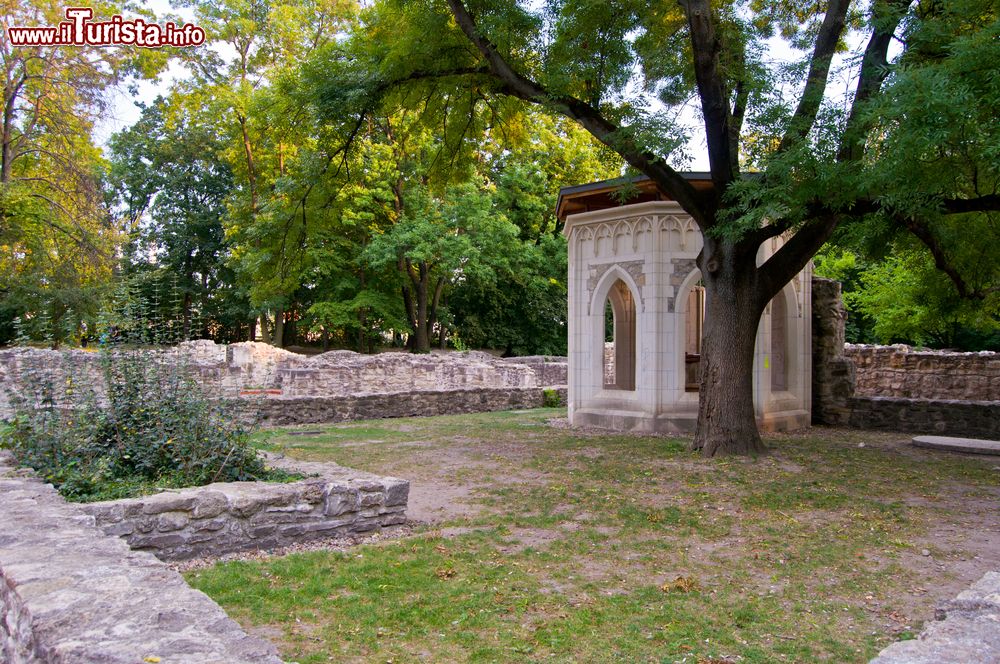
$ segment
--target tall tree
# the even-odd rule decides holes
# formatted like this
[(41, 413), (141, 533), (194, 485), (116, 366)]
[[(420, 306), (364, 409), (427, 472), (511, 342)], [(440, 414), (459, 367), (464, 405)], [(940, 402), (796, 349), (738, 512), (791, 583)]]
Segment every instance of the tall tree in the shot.
[[(764, 448), (754, 418), (752, 387), (753, 347), (760, 316), (769, 301), (801, 270), (840, 224), (874, 217), (919, 228), (949, 214), (998, 209), (997, 106), (1000, 100), (992, 65), (999, 47), (996, 3), (991, 0), (903, 0), (787, 2), (683, 0), (663, 2), (551, 0), (538, 9), (510, 0), (383, 0), (367, 17), (362, 38), (379, 42), (356, 68), (368, 74), (361, 86), (369, 103), (362, 111), (406, 98), (397, 91), (416, 88), (429, 98), (449, 82), (485, 97), (510, 96), (572, 119), (678, 202), (698, 222), (705, 245), (697, 260), (706, 291), (702, 382), (694, 447), (707, 455), (756, 453)], [(920, 111), (922, 100), (893, 92), (911, 76), (937, 85), (964, 125), (977, 129), (960, 137), (923, 130), (923, 140), (908, 144), (895, 161), (928, 159), (938, 151), (970, 150), (980, 157), (975, 181), (948, 181), (908, 196), (909, 183), (880, 177), (886, 156), (880, 148), (888, 135), (907, 143), (909, 111)], [(701, 110), (700, 129), (707, 147), (711, 186), (697, 190), (668, 161), (684, 141), (674, 121), (677, 110), (691, 98)], [(854, 86), (845, 96), (828, 84), (852, 29), (864, 46), (841, 67)], [(790, 67), (776, 66), (767, 56), (768, 41), (781, 38), (805, 57)], [(760, 265), (756, 259), (762, 244), (780, 235), (785, 241), (781, 249)], [(958, 90), (940, 81), (974, 64)], [(643, 90), (664, 105), (644, 103)], [(892, 44), (901, 44), (900, 54), (890, 61)]]
[[(92, 129), (106, 108), (108, 92), (131, 76), (148, 77), (156, 74), (168, 58), (166, 50), (88, 46), (15, 46), (9, 42), (6, 27), (55, 25), (64, 19), (64, 5), (44, 0), (0, 1), (0, 83), (4, 87), (0, 107), (0, 242), (11, 250), (0, 259), (5, 263), (0, 285), (4, 308), (12, 315), (26, 314), (33, 324), (46, 320), (57, 341), (65, 329), (71, 336), (81, 334), (83, 320), (94, 315), (100, 289), (111, 275), (119, 236), (109, 217), (102, 191), (103, 164), (100, 151), (92, 141)], [(93, 8), (99, 17), (123, 13), (122, 2), (100, 2)]]
[(316, 199), (311, 195), (330, 161), (316, 141), (318, 132), (309, 106), (296, 92), (300, 65), (314, 52), (333, 47), (339, 35), (351, 25), (358, 7), (353, 0), (185, 0), (184, 5), (194, 9), (197, 23), (207, 31), (205, 46), (188, 54), (187, 62), (193, 75), (185, 90), (202, 101), (218, 117), (219, 130), (229, 136), (229, 148), (224, 153), (238, 187), (230, 200), (230, 213), (227, 225), (234, 246), (233, 265), (248, 290), (252, 304), (259, 311), (261, 338), (280, 346), (284, 344), (285, 319), (295, 320), (296, 290), (310, 266), (306, 250), (308, 223)]
[(227, 211), (226, 203), (233, 190), (231, 171), (221, 158), (223, 144), (211, 125), (200, 121), (197, 111), (186, 106), (183, 94), (168, 100), (161, 97), (145, 108), (136, 125), (116, 135), (111, 141), (112, 165), (109, 179), (133, 225), (130, 245), (126, 251), (127, 267), (145, 273), (159, 292), (157, 300), (171, 305), (176, 299), (184, 338), (208, 335), (210, 323), (220, 323), (220, 296), (233, 286), (224, 279), (228, 247), (224, 239), (223, 220)]

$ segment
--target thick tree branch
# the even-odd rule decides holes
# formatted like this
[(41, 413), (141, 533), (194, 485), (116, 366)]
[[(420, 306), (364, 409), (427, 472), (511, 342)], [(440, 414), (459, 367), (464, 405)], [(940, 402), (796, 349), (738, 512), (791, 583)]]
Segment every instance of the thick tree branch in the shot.
[(778, 148), (778, 153), (783, 152), (800, 142), (808, 135), (813, 125), (825, 94), (830, 66), (832, 59), (845, 27), (845, 18), (851, 0), (830, 0), (815, 44), (805, 85), (801, 98)]
[(735, 98), (729, 127), (730, 145), (733, 146), (731, 150), (730, 157), (732, 161), (732, 168), (735, 173), (739, 173), (739, 147), (744, 119), (749, 97), (749, 91), (748, 87), (743, 80), (740, 80), (735, 87), (734, 96)]
[(553, 94), (541, 85), (518, 72), (503, 58), (492, 43), (478, 31), (475, 21), (461, 0), (447, 0), (457, 24), (485, 60), (500, 92), (550, 109), (576, 121), (601, 142), (617, 152), (631, 165), (648, 177), (675, 200), (705, 229), (714, 223), (714, 215), (706, 212), (705, 202), (688, 181), (656, 155), (636, 144), (634, 140), (623, 133), (619, 127), (605, 118), (598, 110), (571, 96)]
[(956, 268), (949, 262), (944, 249), (926, 224), (911, 217), (900, 220), (910, 233), (914, 235), (930, 252), (934, 260), (936, 268), (947, 276), (952, 281), (961, 299), (969, 299), (982, 300), (986, 294), (978, 290), (970, 288)]
[(857, 161), (863, 154), (865, 140), (870, 126), (862, 120), (862, 110), (865, 102), (877, 94), (889, 71), (888, 67), (887, 52), (897, 28), (912, 0), (877, 0), (873, 8), (873, 31), (864, 54), (857, 88), (838, 153), (838, 162)]
[(719, 53), (721, 45), (715, 33), (709, 0), (687, 0), (681, 3), (686, 12), (694, 57), (694, 69), (702, 110), (712, 178), (719, 196), (736, 177), (737, 172), (734, 168), (736, 146), (731, 144), (730, 123), (730, 109), (719, 65)]
[(828, 211), (816, 215), (785, 242), (759, 269), (759, 282), (761, 286), (757, 293), (763, 296), (764, 303), (770, 300), (778, 291), (801, 271), (809, 261), (830, 237), (843, 216), (835, 212)]
[(946, 214), (956, 214), (974, 212), (1000, 211), (1000, 195), (994, 194), (990, 194), (974, 198), (968, 198), (946, 199), (942, 201), (942, 206)]

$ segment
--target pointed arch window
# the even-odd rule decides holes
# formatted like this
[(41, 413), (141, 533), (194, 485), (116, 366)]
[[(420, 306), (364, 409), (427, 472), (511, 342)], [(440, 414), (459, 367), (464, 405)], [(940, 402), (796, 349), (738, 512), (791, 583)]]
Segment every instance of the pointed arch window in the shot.
[(611, 287), (604, 308), (604, 389), (635, 390), (636, 358), (636, 305), (631, 289), (619, 278)]

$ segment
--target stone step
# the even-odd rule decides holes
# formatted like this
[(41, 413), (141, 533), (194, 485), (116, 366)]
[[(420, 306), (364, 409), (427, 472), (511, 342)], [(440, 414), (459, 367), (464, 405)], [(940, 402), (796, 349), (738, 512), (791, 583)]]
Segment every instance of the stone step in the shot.
[(944, 436), (923, 435), (914, 437), (912, 441), (913, 445), (918, 447), (975, 454), (1000, 455), (1000, 441)]

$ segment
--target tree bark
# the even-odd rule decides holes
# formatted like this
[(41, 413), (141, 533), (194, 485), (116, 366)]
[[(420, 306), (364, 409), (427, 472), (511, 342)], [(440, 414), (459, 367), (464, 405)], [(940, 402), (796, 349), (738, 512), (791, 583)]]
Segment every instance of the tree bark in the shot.
[(283, 347), (284, 335), (284, 308), (278, 308), (275, 312), (275, 317), (274, 328), (272, 338), (272, 344), (277, 347)]
[(707, 457), (736, 454), (758, 454), (766, 450), (757, 427), (753, 400), (753, 368), (755, 344), (760, 317), (768, 299), (760, 297), (761, 285), (758, 281), (752, 245), (708, 237), (699, 261), (706, 295), (701, 355), (701, 375), (698, 422), (692, 448)]
[(426, 264), (422, 262), (419, 267), (419, 278), (414, 281), (416, 293), (416, 317), (415, 334), (416, 338), (414, 352), (419, 353), (430, 353), (430, 338), (428, 333), (429, 295), (429, 271)]
[(262, 342), (267, 344), (271, 344), (272, 340), (268, 323), (268, 317), (266, 312), (262, 312), (260, 316), (260, 320), (261, 336)]

